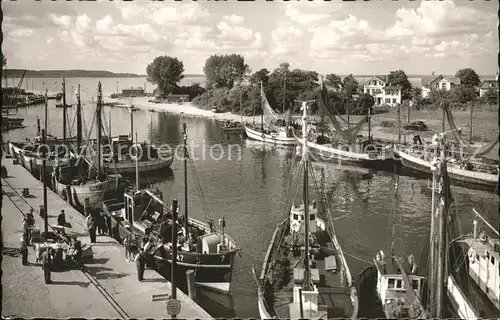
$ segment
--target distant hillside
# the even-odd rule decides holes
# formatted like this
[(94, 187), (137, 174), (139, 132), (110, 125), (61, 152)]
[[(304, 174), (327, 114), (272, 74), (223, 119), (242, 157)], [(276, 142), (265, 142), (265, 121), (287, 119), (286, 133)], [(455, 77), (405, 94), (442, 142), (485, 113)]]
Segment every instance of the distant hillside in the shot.
[[(146, 77), (146, 75), (141, 75), (129, 73), (115, 73), (107, 71), (99, 70), (27, 70), (25, 76), (31, 78), (97, 78), (133, 78)], [(20, 78), (25, 70), (22, 69), (5, 69), (4, 72), (3, 77), (16, 78)]]

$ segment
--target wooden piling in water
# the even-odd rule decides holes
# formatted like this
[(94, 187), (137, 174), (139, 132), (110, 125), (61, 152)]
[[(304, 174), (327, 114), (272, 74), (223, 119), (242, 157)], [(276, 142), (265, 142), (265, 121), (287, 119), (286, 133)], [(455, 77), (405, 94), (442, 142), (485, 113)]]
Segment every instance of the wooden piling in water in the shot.
[(186, 274), (188, 289), (188, 294), (190, 298), (194, 301), (196, 301), (196, 288), (195, 275), (194, 270), (188, 270), (187, 269)]

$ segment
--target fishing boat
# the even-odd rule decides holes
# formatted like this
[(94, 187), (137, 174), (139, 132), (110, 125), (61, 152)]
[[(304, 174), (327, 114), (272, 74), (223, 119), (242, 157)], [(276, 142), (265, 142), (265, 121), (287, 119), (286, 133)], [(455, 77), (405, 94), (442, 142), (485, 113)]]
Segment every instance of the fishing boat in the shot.
[[(50, 135), (46, 135), (46, 142), (42, 144), (42, 138), (40, 135), (31, 140), (27, 139), (26, 141), (20, 142), (8, 141), (9, 154), (14, 158), (27, 170), (36, 178), (41, 180), (43, 159), (45, 156), (47, 172), (51, 172), (55, 165), (58, 157), (62, 159), (65, 150), (61, 142), (57, 138), (56, 136)], [(46, 156), (43, 155), (43, 152), (47, 152)]]
[[(495, 139), (485, 144), (479, 148), (474, 147), (462, 137), (460, 128), (456, 127), (452, 114), (447, 101), (442, 101), (441, 107), (443, 108), (443, 129), (445, 126), (446, 119), (453, 133), (455, 143), (447, 142), (447, 150), (446, 154), (449, 159), (447, 168), (450, 178), (455, 182), (463, 185), (484, 188), (488, 190), (492, 190), (498, 185), (499, 179), (499, 168), (500, 164), (498, 156), (499, 139)], [(395, 146), (395, 155), (400, 159), (402, 164), (407, 167), (417, 171), (429, 174), (435, 146), (431, 142), (422, 140), (419, 136), (415, 136), (413, 145), (400, 144)]]
[[(327, 106), (326, 90), (322, 80), (319, 103), (322, 111), (322, 115), (326, 114), (332, 123), (335, 129), (332, 135), (326, 134), (322, 128), (309, 131), (306, 136), (309, 150), (312, 155), (323, 161), (332, 161), (372, 168), (385, 168), (390, 167), (393, 161), (393, 157), (392, 146), (377, 140), (372, 139), (370, 132), (371, 112), (370, 108), (367, 116), (351, 127), (348, 122), (348, 129), (343, 129), (336, 116), (332, 114)], [(364, 138), (358, 134), (362, 127), (368, 121), (368, 138)], [(296, 139), (300, 145), (304, 145), (304, 136)]]
[[(258, 306), (261, 319), (283, 318), (288, 319), (312, 319), (345, 318), (356, 319), (358, 312), (358, 300), (357, 291), (352, 281), (351, 274), (340, 245), (336, 237), (325, 196), (320, 199), (325, 205), (321, 206), (309, 201), (309, 176), (310, 164), (308, 158), (306, 141), (303, 151), (300, 172), (303, 172), (303, 203), (299, 206), (295, 206), (294, 201), (286, 204), (285, 211), (286, 217), (276, 228), (264, 259), (260, 276), (252, 269), (258, 285)], [(303, 133), (307, 132), (307, 102), (302, 105), (304, 115), (303, 120)], [(295, 183), (296, 187), (300, 185), (301, 175), (297, 175)], [(296, 193), (295, 187), (291, 193)]]
[(242, 99), (242, 95), (240, 91), (240, 98), (239, 96), (240, 102), (240, 122), (238, 122), (226, 121), (225, 125), (222, 127), (223, 132), (230, 133), (237, 133), (242, 132), (246, 129), (245, 128), (243, 120), (243, 112)]
[[(173, 215), (173, 208), (167, 207), (162, 198), (161, 192), (157, 190), (135, 188), (125, 192), (125, 203), (118, 201), (111, 201), (103, 203), (103, 211), (112, 217), (113, 228), (117, 236), (122, 239), (132, 232), (137, 240), (147, 235), (151, 237), (152, 242), (157, 244), (150, 247), (147, 251), (154, 259), (149, 263), (163, 275), (171, 275), (172, 256), (176, 257), (176, 272), (179, 276), (178, 280), (186, 278), (186, 271), (194, 270), (197, 285), (220, 292), (226, 293), (230, 291), (230, 287), (235, 256), (238, 251), (235, 241), (225, 232), (226, 223), (224, 217), (218, 221), (220, 229), (216, 230), (213, 222), (209, 219), (207, 223), (198, 220), (187, 216), (187, 171), (184, 176), (186, 206), (183, 216), (177, 219), (177, 212)], [(177, 245), (178, 249), (177, 254), (173, 254), (172, 241), (172, 231), (180, 234)], [(186, 127), (184, 123), (184, 136), (185, 168), (187, 168), (187, 140)], [(136, 176), (136, 185), (140, 184)]]
[(284, 122), (290, 119), (291, 110), (288, 110), (282, 114), (278, 114), (271, 108), (264, 91), (262, 81), (261, 83), (261, 104), (262, 106), (261, 121), (260, 125), (255, 125), (245, 124), (245, 132), (248, 138), (259, 141), (280, 145), (293, 146), (297, 144), (293, 131), (293, 127), (290, 125), (287, 126)]
[[(66, 136), (65, 132), (66, 128), (65, 117), (63, 121), (63, 140), (59, 139), (55, 135), (45, 134), (45, 141), (43, 141), (39, 118), (37, 121), (37, 136), (32, 139), (27, 139), (24, 141), (17, 142), (9, 141), (8, 146), (9, 153), (27, 170), (36, 178), (42, 180), (42, 170), (43, 158), (46, 158), (46, 172), (51, 173), (56, 163), (56, 159), (60, 157), (60, 161), (64, 161), (64, 156), (67, 150), (63, 143), (64, 142), (68, 143), (74, 140), (73, 138), (64, 139)], [(45, 99), (45, 122), (47, 122), (47, 110), (48, 106), (47, 99)], [(47, 96), (47, 90), (46, 88), (45, 96)]]
[[(130, 123), (131, 127), (130, 136), (124, 135), (120, 135), (111, 139), (111, 144), (110, 149), (104, 156), (104, 162), (107, 167), (108, 172), (114, 173), (127, 174), (133, 173), (137, 170), (142, 173), (169, 168), (172, 164), (175, 156), (171, 150), (164, 150), (161, 148), (157, 148), (150, 144), (146, 143), (134, 143), (132, 136), (134, 131), (133, 120), (133, 112), (135, 111), (131, 105), (130, 112)], [(135, 160), (137, 154), (139, 157), (138, 161)]]
[[(492, 226), (477, 210), (472, 209), (477, 218), (473, 219), (473, 230), (472, 234), (460, 236), (452, 240), (449, 248), (450, 266), (454, 266), (447, 278), (447, 292), (453, 315), (458, 318), (475, 320), (480, 319), (497, 318), (500, 314), (500, 242), (499, 231)], [(478, 225), (484, 225), (484, 228), (479, 228)]]
[(500, 314), (499, 303), (499, 247), (498, 233), (482, 218), (485, 223), (495, 232), (497, 239), (489, 238), (485, 233), (477, 234), (477, 222), (474, 223), (473, 235), (463, 236), (450, 240), (456, 218), (452, 218), (450, 207), (452, 200), (447, 165), (445, 134), (435, 135), (433, 142), (436, 147), (432, 168), (433, 173), (430, 244), (428, 271), (427, 276), (418, 273), (418, 269), (412, 259), (408, 259), (409, 265), (404, 266), (403, 261), (392, 253), (388, 258), (381, 250), (376, 256), (372, 265), (361, 272), (360, 291), (362, 304), (375, 291), (387, 318), (403, 318), (428, 319), (449, 317), (467, 319), (496, 318)]
[[(101, 115), (102, 103), (102, 91), (101, 84), (99, 81), (98, 86), (96, 117), (96, 122), (97, 136), (95, 148), (93, 152), (94, 159), (89, 159), (89, 153), (92, 157), (92, 146), (87, 146), (88, 155), (81, 152), (71, 155), (68, 160), (63, 163), (56, 163), (52, 176), (52, 183), (54, 191), (76, 208), (82, 210), (85, 206), (89, 209), (95, 209), (100, 207), (100, 203), (107, 198), (112, 198), (122, 194), (129, 185), (128, 181), (118, 174), (109, 174), (103, 170), (101, 162), (102, 156), (100, 151), (103, 140), (102, 131), (103, 127)], [(90, 144), (90, 139), (87, 139), (87, 143)], [(80, 109), (80, 102), (78, 106)]]

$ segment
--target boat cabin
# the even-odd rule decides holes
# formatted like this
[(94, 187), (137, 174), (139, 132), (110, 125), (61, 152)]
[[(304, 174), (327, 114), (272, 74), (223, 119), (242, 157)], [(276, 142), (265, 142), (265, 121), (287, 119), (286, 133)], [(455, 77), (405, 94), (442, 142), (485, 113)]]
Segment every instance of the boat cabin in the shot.
[(479, 234), (477, 239), (471, 245), (468, 253), (469, 259), (469, 275), (479, 287), (497, 308), (500, 309), (500, 239), (494, 239), (490, 237), (484, 231)]
[[(396, 261), (397, 257), (386, 257), (383, 251), (380, 251), (374, 260), (375, 265), (377, 269), (377, 292), (383, 305), (387, 316), (387, 310), (394, 310), (393, 315), (396, 311), (399, 317), (403, 317), (406, 313), (408, 318), (409, 306), (413, 302), (409, 301), (407, 290), (408, 287), (405, 282), (404, 277)], [(407, 263), (404, 261), (400, 264), (405, 270), (406, 274), (411, 282), (411, 286), (417, 298), (421, 301), (422, 289), (426, 278), (421, 276), (416, 275), (416, 265), (413, 263)]]
[(157, 190), (152, 191), (150, 190), (134, 190), (128, 190), (124, 195), (124, 201), (125, 203), (123, 217), (124, 221), (133, 226), (145, 234), (149, 233), (149, 229), (158, 219), (163, 218), (164, 210), (164, 204), (162, 200), (163, 194)]
[[(304, 228), (305, 214), (305, 207), (303, 203), (298, 207), (293, 203), (290, 214), (290, 233), (303, 233)], [(313, 234), (317, 232), (317, 219), (316, 219), (318, 211), (317, 206), (315, 200), (309, 206), (309, 231)]]

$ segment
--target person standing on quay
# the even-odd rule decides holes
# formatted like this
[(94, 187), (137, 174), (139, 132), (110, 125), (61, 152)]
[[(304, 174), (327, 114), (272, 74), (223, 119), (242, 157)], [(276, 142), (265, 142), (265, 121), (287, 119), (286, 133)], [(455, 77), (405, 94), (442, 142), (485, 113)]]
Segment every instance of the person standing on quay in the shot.
[(91, 243), (96, 243), (96, 220), (93, 214), (90, 214), (87, 218), (87, 225), (89, 233)]
[(137, 255), (136, 254), (135, 260), (137, 269), (138, 281), (141, 282), (144, 280), (145, 261), (143, 248), (142, 247)]
[(20, 249), (22, 257), (22, 265), (25, 266), (29, 264), (28, 261), (28, 248), (25, 240), (25, 236), (24, 235), (21, 239), (20, 245)]
[(42, 268), (44, 272), (44, 280), (46, 284), (50, 284), (52, 282), (51, 279), (51, 260), (52, 248), (47, 248), (46, 250), (42, 252), (41, 257)]

